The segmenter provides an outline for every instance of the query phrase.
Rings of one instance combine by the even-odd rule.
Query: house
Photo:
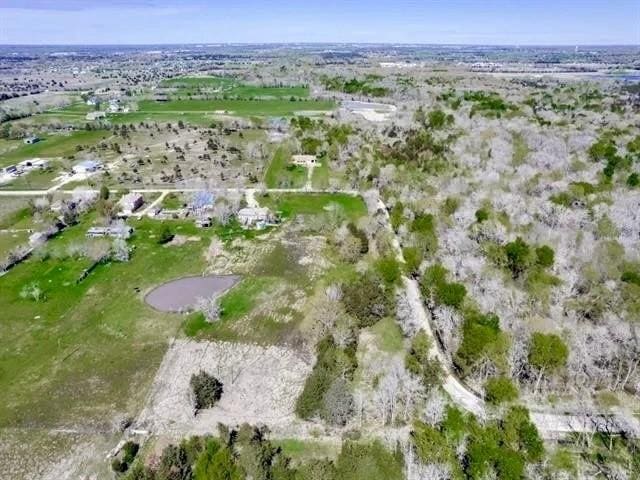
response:
[[[246,228],[255,227],[259,229],[264,228],[269,223],[273,222],[273,217],[269,209],[265,207],[259,207],[255,208],[247,207],[239,210],[237,214],[237,219],[242,226]]]
[[[106,113],[103,111],[93,111],[95,112],[90,112],[86,114],[86,120],[93,121],[104,118],[106,117]]]
[[[132,214],[134,212],[144,204],[144,200],[141,194],[137,193],[129,193],[120,198],[119,204],[122,209],[122,213],[126,215]]]
[[[98,161],[90,160],[85,160],[80,162],[72,167],[72,172],[75,174],[96,172],[98,170],[102,168],[102,163]]]
[[[317,166],[317,159],[315,155],[292,155],[292,164],[305,167],[313,166]]]
[[[31,136],[24,139],[24,143],[29,145],[37,143],[41,140],[39,137],[35,136]]]
[[[10,165],[6,167],[3,170],[5,174],[8,174],[15,175],[19,173],[16,165]]]
[[[130,237],[134,230],[132,227],[125,225],[112,225],[114,226],[100,227],[92,227],[87,231],[86,236],[92,238],[96,238],[108,236],[110,237],[126,239]]]
[[[95,97],[91,97],[87,99],[86,104],[86,105],[90,106],[94,106],[99,105],[99,100]]]

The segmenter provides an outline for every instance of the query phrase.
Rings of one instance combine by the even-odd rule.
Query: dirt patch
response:
[[[209,276],[187,277],[168,282],[154,289],[145,297],[145,301],[155,309],[166,312],[179,312],[188,310],[195,304],[198,298],[209,298],[214,295],[218,295],[226,291],[235,285],[240,280],[240,276],[230,275],[213,275]]]
[[[311,369],[312,360],[302,356],[294,350],[273,346],[269,347],[225,342],[196,342],[177,339],[169,349],[157,374],[149,399],[138,420],[136,428],[149,430],[154,434],[201,434],[215,432],[219,422],[231,425],[247,422],[253,424],[265,424],[276,427],[295,423],[294,408],[295,402]],[[224,383],[224,392],[220,401],[215,407],[200,412],[194,417],[190,385],[191,375],[203,369],[219,379]]]
[[[201,241],[201,237],[197,236],[196,236],[175,235],[172,240],[168,243],[165,245],[170,246],[181,246],[187,243],[188,242],[197,242]]]

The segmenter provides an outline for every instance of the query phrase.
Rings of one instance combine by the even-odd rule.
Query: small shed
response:
[[[35,136],[31,136],[24,139],[24,141],[25,144],[34,144],[40,141],[41,140],[39,137]]]

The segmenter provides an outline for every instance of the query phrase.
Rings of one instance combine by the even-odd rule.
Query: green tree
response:
[[[486,398],[488,402],[496,405],[505,402],[509,402],[518,398],[518,389],[508,377],[491,377],[485,384],[485,388]]]
[[[524,241],[521,237],[517,237],[515,241],[508,243],[504,247],[507,259],[507,265],[513,274],[514,278],[518,277],[531,266],[533,260],[530,247]]]

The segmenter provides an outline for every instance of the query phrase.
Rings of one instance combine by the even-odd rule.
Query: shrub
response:
[[[634,172],[629,175],[626,181],[627,186],[634,188],[640,185],[640,176],[639,174]]]
[[[423,259],[423,252],[417,247],[404,247],[403,250],[403,256],[405,260],[405,271],[408,275],[413,276],[417,276],[421,264]]]
[[[537,264],[544,268],[552,267],[554,263],[554,251],[550,246],[543,245],[543,246],[536,248],[536,258]]]
[[[485,392],[487,400],[491,403],[496,405],[505,402],[509,402],[518,398],[518,389],[508,377],[494,377],[487,380],[485,384]]]
[[[353,236],[359,240],[360,244],[360,254],[364,254],[368,253],[369,249],[369,242],[366,233],[362,230],[356,227],[356,225],[352,223],[348,223],[347,227],[349,231]]]
[[[466,295],[466,287],[459,283],[449,283],[445,282],[436,286],[436,299],[439,303],[456,308],[460,307]]]
[[[610,158],[614,157],[617,153],[617,149],[615,144],[609,140],[605,139],[601,139],[596,142],[592,144],[588,151],[590,158],[594,161],[599,161]]]
[[[479,209],[475,212],[476,222],[481,223],[489,219],[489,213],[487,210],[483,209]]]
[[[419,421],[414,424],[411,434],[418,458],[424,463],[448,463],[455,460],[455,455],[453,451],[446,440],[445,436],[438,429]]]
[[[133,462],[139,450],[139,444],[132,441],[128,441],[122,446],[123,456],[123,462],[129,465]]]
[[[442,207],[442,211],[444,215],[449,216],[453,215],[458,209],[460,205],[460,200],[455,197],[447,197]]]
[[[521,237],[517,237],[516,240],[505,245],[505,251],[507,259],[507,265],[515,278],[519,277],[523,272],[531,266],[532,260],[531,250]]]
[[[639,273],[632,271],[626,271],[622,274],[621,279],[621,281],[627,283],[634,284],[640,286],[640,273]]]
[[[161,245],[165,244],[171,241],[174,237],[174,235],[171,230],[169,226],[165,224],[161,228],[158,237],[157,243]]]
[[[471,310],[465,313],[465,317],[463,325],[463,338],[455,357],[455,361],[458,366],[464,370],[471,368],[480,360],[484,357],[495,357],[501,350],[503,337],[500,330],[499,323],[499,318],[494,314],[483,314],[475,310]]]
[[[223,392],[223,384],[216,378],[203,371],[201,371],[197,374],[192,375],[190,383],[194,396],[196,412],[202,409],[213,407],[221,397]]]
[[[397,260],[394,257],[388,256],[378,260],[375,266],[378,273],[384,282],[388,285],[394,285],[399,283],[401,277],[401,273],[400,266]]]

